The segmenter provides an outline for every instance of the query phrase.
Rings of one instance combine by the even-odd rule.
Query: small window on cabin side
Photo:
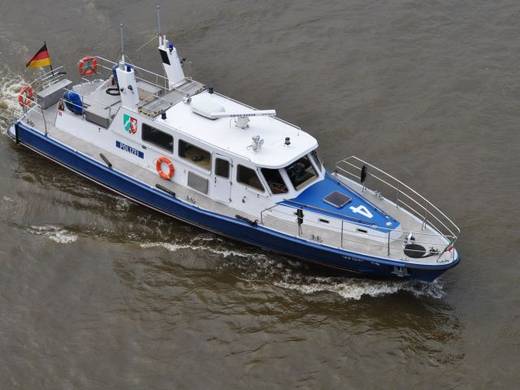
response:
[[[314,162],[316,167],[317,167],[320,172],[322,171],[322,166],[323,166],[320,159],[319,158],[317,151],[318,150],[313,150],[310,154]]]
[[[198,166],[206,170],[211,171],[211,153],[199,147],[182,140],[179,140],[179,156],[187,160],[193,164]]]
[[[287,193],[288,189],[278,169],[272,169],[262,168],[261,171],[273,195],[274,194],[280,194]]]
[[[215,164],[215,174],[218,176],[225,178],[229,178],[230,172],[230,166],[229,161],[223,159],[217,158],[216,157]]]
[[[142,140],[154,145],[160,148],[168,151],[173,154],[173,142],[174,144],[173,136],[146,124],[147,123],[143,123],[142,128]]]
[[[237,173],[237,182],[246,185],[262,192],[265,191],[255,170],[246,167],[238,164]]]

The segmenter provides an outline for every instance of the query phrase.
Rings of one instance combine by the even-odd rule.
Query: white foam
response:
[[[27,230],[31,233],[39,236],[43,236],[59,244],[69,244],[74,242],[78,239],[77,235],[63,228],[55,226],[49,225],[43,226],[32,226]]]
[[[336,294],[347,300],[360,300],[363,296],[378,297],[393,294],[400,292],[408,292],[418,296],[425,296],[438,299],[442,298],[445,294],[442,283],[438,280],[431,283],[426,283],[411,281],[382,281],[366,280],[354,278],[328,278],[324,277],[308,278],[304,277],[296,283],[291,281],[275,282],[278,287],[297,291],[306,294],[313,294],[327,292]]]
[[[24,83],[24,80],[18,75],[13,75],[5,66],[0,68],[0,126],[3,132],[5,132],[10,120],[12,120],[13,115],[21,114],[21,110],[17,100],[18,94],[21,87]]]
[[[209,252],[213,254],[219,255],[225,258],[233,256],[236,257],[249,258],[253,256],[257,257],[262,255],[255,254],[234,250],[222,249],[216,248],[206,245],[195,245],[194,242],[199,241],[207,242],[209,241],[213,241],[213,238],[205,237],[203,238],[195,239],[188,243],[177,243],[155,242],[150,242],[139,244],[143,248],[163,248],[169,251],[174,252],[187,249],[197,251],[204,251]]]
[[[128,211],[131,205],[131,202],[125,198],[117,197],[116,203],[114,209],[115,207],[115,210],[123,212]]]

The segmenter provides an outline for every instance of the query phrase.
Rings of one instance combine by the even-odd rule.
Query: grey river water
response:
[[[464,261],[432,284],[377,281],[328,275],[292,260],[229,241],[162,216],[112,194],[0,137],[0,389],[109,389],[350,388],[354,389],[447,388],[518,388],[520,381],[520,156],[520,1],[476,1],[351,0],[319,1],[173,0],[162,2],[162,27],[193,65],[193,76],[223,93],[261,108],[277,108],[279,116],[301,126],[319,139],[323,159],[331,169],[339,159],[353,154],[379,165],[421,191],[451,215],[464,231],[458,245]],[[113,58],[119,55],[119,23],[126,23],[126,51],[132,62],[159,72],[160,60],[153,44],[138,49],[153,37],[155,1],[119,0],[0,0],[0,114],[5,117],[15,104],[27,61],[46,39],[54,64],[64,64],[75,81],[77,60],[88,53]]]

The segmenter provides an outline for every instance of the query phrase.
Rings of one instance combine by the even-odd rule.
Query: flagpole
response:
[[[53,77],[54,75],[54,70],[52,64],[52,59],[50,63],[50,67],[51,71]],[[47,49],[47,53],[48,51],[47,45],[45,40],[44,43],[44,44]],[[50,54],[49,57],[50,59]]]

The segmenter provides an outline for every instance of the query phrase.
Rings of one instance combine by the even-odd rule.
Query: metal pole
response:
[[[54,76],[54,70],[52,64],[52,60],[50,63],[50,69],[53,76]],[[47,54],[48,52],[48,50],[47,45],[45,40],[44,43],[44,44],[47,49]]]
[[[161,32],[160,15],[160,4],[157,4],[156,7],[156,14],[157,32],[157,36],[160,36]]]
[[[341,223],[341,234],[340,241],[341,239],[340,243],[342,249],[343,247],[343,237],[344,225],[344,221],[342,218]]]
[[[427,207],[428,207],[427,203],[425,207],[423,205],[424,211],[423,222],[422,226],[422,230],[425,230],[426,226],[426,222],[427,220],[428,214],[430,214]]]
[[[390,229],[387,234],[387,256],[390,256]]]
[[[121,52],[123,60],[124,62],[124,25],[122,22],[120,25],[121,44]]]
[[[47,126],[46,119],[42,108],[40,107],[41,112],[44,124],[45,133],[46,137],[48,132]]]

